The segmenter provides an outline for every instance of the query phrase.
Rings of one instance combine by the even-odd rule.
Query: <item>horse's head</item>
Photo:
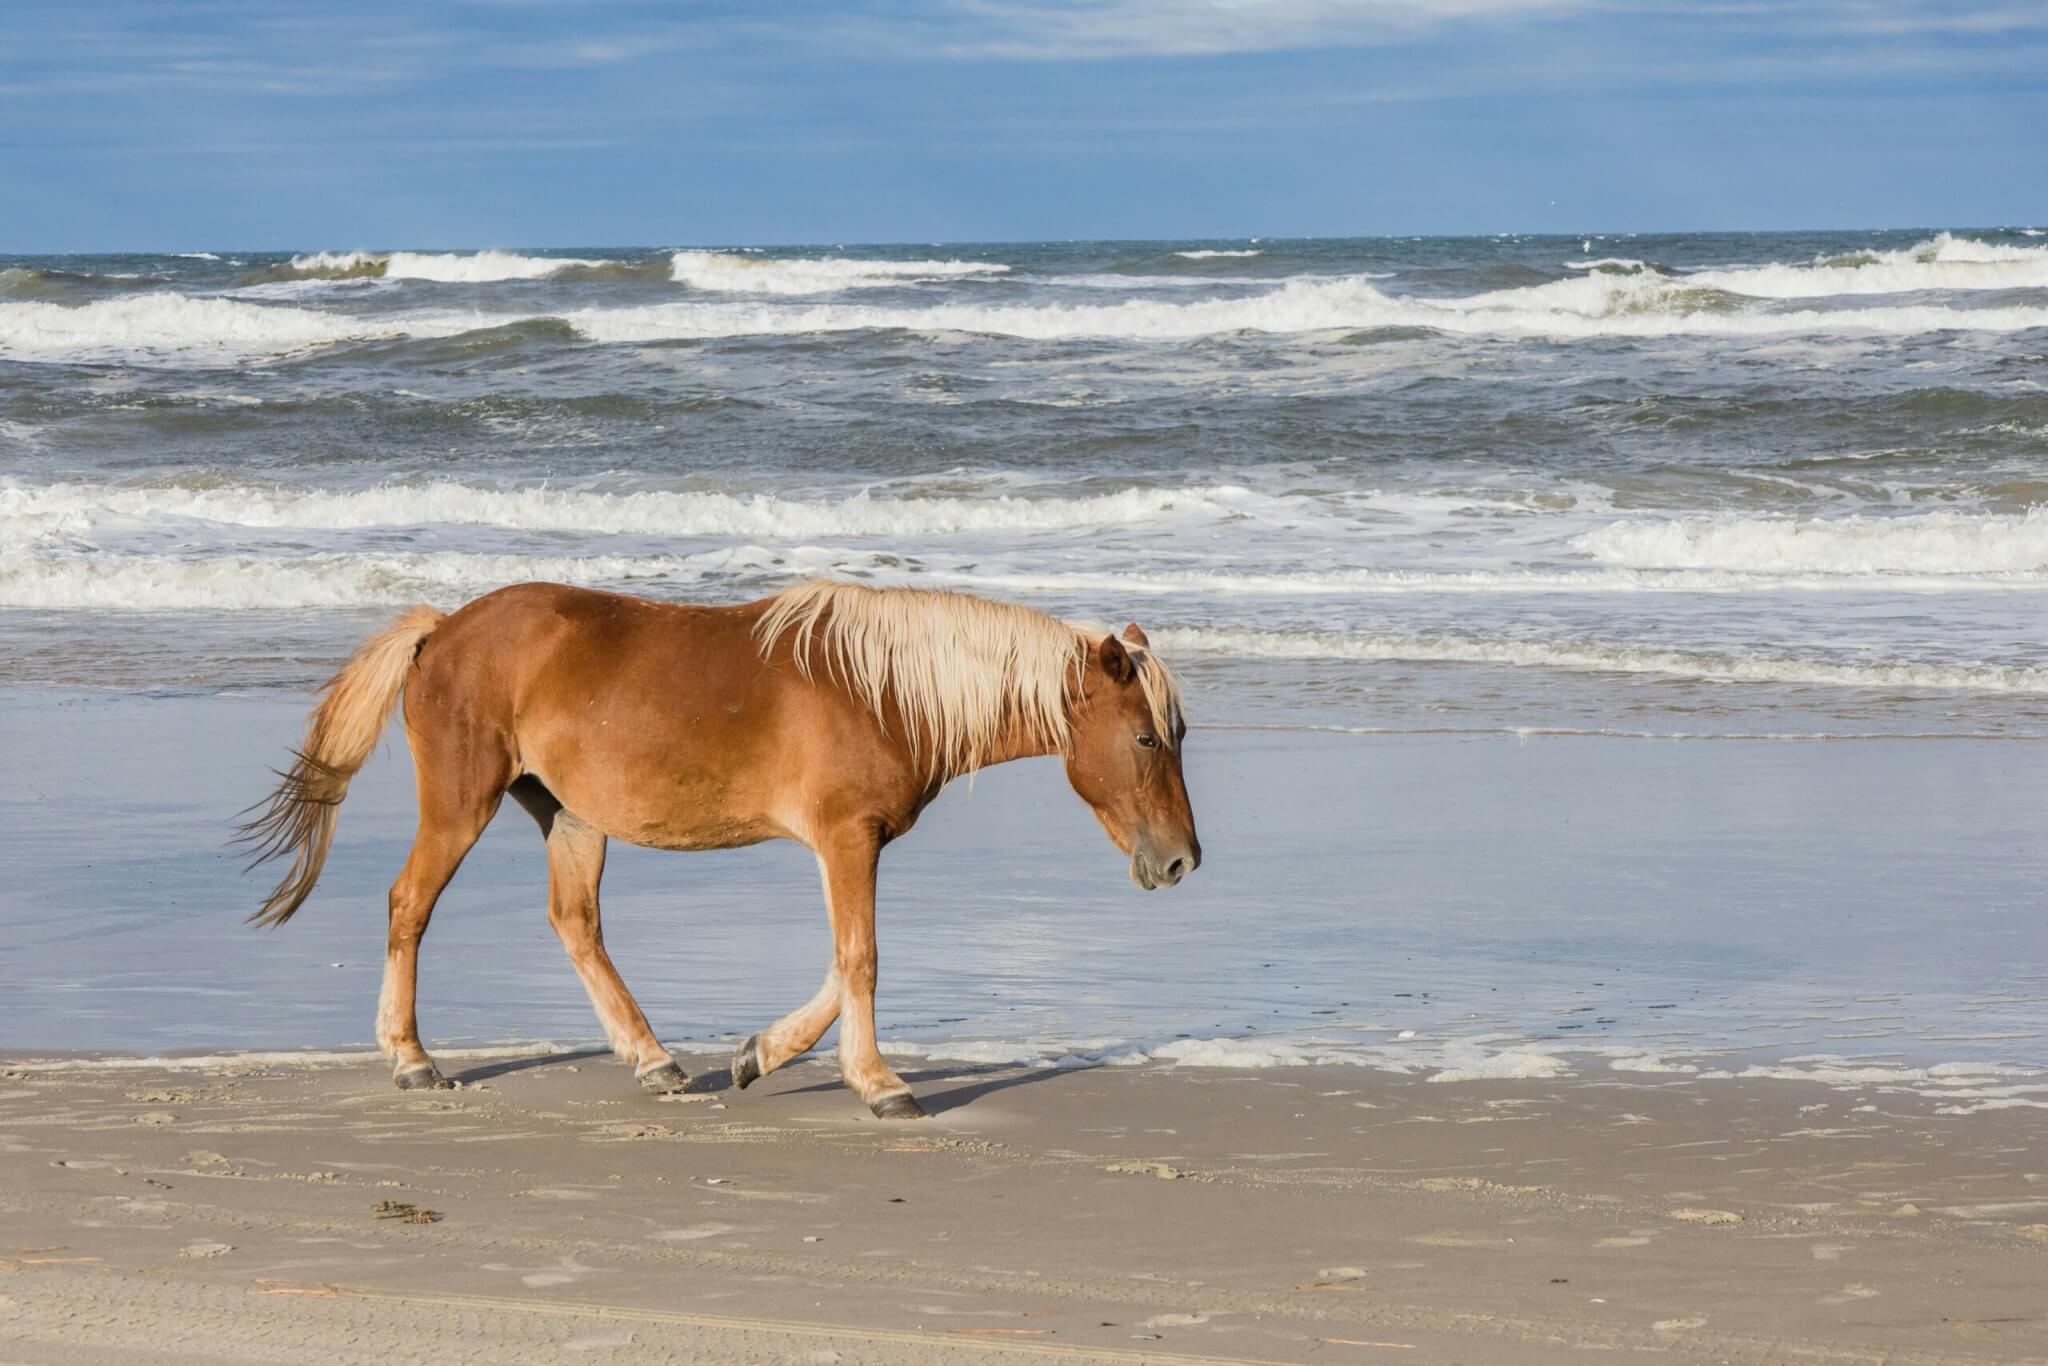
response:
[[[1109,634],[1090,650],[1072,713],[1066,767],[1073,789],[1093,810],[1118,848],[1130,856],[1132,880],[1145,890],[1174,885],[1200,865],[1201,852],[1183,776],[1181,747],[1186,730],[1173,678],[1151,653],[1144,633],[1134,623],[1119,637]]]

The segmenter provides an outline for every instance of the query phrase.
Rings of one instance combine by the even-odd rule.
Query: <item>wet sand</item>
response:
[[[909,1068],[935,1118],[910,1124],[871,1121],[822,1058],[801,1062],[743,1094],[722,1091],[719,1059],[689,1058],[702,1090],[674,1099],[642,1095],[608,1055],[448,1058],[458,1090],[401,1094],[378,1062],[157,1065],[0,1064],[0,1362],[551,1361],[973,1362],[1022,1359],[1551,1362],[1599,1349],[1621,1359],[1912,1363],[2048,1358],[2048,1168],[2038,1110],[1947,1116],[1911,1094],[1861,1101],[1797,1083],[1603,1078],[1436,1083],[1349,1067],[1264,1070]]]

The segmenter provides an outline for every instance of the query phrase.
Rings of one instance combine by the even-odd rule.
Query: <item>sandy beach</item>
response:
[[[2048,1185],[2033,1111],[1944,1116],[1916,1097],[1858,1105],[1794,1083],[1631,1080],[1432,1083],[1338,1067],[1273,1070],[934,1068],[909,1072],[935,1114],[927,1123],[876,1123],[840,1088],[829,1060],[803,1061],[744,1094],[725,1091],[717,1060],[690,1058],[700,1090],[669,1100],[640,1095],[608,1056],[571,1053],[449,1060],[461,1087],[425,1096],[392,1090],[380,1062],[16,1060],[0,1074],[0,1361],[713,1361],[814,1362],[1003,1360],[1566,1361],[1595,1349],[1627,1359],[1915,1363],[2038,1360],[2048,1353]]]

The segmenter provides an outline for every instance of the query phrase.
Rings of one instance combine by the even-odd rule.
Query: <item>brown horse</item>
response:
[[[875,880],[880,849],[906,832],[949,779],[994,763],[1055,753],[1145,889],[1175,884],[1201,861],[1180,760],[1185,729],[1177,684],[1135,624],[1120,637],[1086,630],[1023,607],[952,593],[812,581],[748,605],[701,608],[535,582],[501,589],[447,615],[422,605],[364,644],[326,686],[295,762],[245,833],[260,861],[288,855],[289,871],[253,920],[275,926],[295,913],[317,881],[351,777],[366,761],[400,696],[417,778],[419,825],[414,845],[389,894],[388,950],[376,1032],[400,1088],[446,1085],[419,1039],[414,1006],[418,948],[437,899],[509,791],[538,822],[549,852],[550,916],[614,1049],[651,1091],[680,1090],[688,1079],[656,1037],[605,952],[598,913],[607,838],[672,850],[731,848],[784,837],[812,848],[820,863],[836,954],[813,1000],[738,1046],[731,1073],[741,1088],[809,1050],[837,1019],[841,1075],[879,1117],[908,1119],[925,1113],[878,1052],[873,1023]]]

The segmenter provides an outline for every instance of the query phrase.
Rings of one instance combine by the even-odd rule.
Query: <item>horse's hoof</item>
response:
[[[890,1120],[920,1119],[928,1117],[927,1113],[910,1092],[898,1092],[881,1098],[871,1103],[870,1108],[878,1118]]]
[[[639,1085],[647,1091],[658,1094],[678,1093],[686,1090],[689,1083],[688,1075],[671,1059],[636,1075]]]
[[[758,1036],[749,1036],[736,1050],[732,1058],[731,1069],[732,1082],[738,1089],[744,1089],[765,1074],[760,1066]]]
[[[452,1089],[453,1083],[442,1076],[434,1065],[430,1063],[398,1072],[393,1079],[398,1088],[404,1090],[427,1089]]]

